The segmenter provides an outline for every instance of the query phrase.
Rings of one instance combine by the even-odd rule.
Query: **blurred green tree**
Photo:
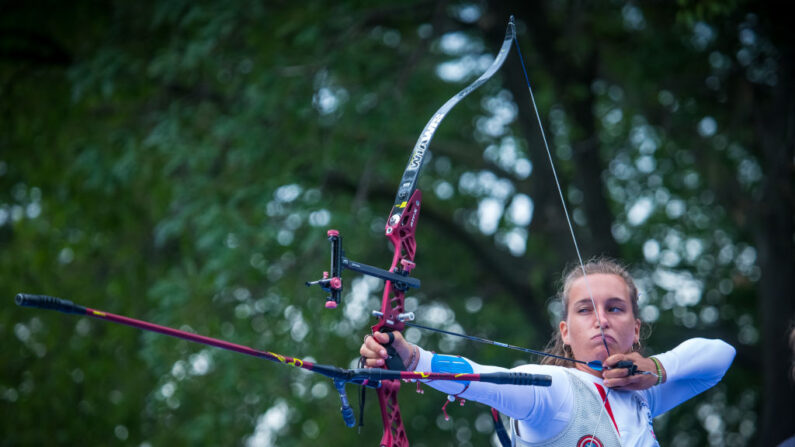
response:
[[[86,319],[16,308],[10,301],[18,291],[58,295],[89,306],[324,363],[352,365],[378,299],[379,283],[350,275],[342,309],[322,313],[323,295],[302,286],[327,266],[326,227],[341,230],[349,258],[384,266],[389,258],[381,232],[409,150],[432,112],[491,63],[510,13],[517,15],[521,43],[584,255],[610,254],[629,262],[643,289],[642,317],[655,326],[647,342],[650,352],[667,350],[691,336],[721,337],[739,348],[737,361],[721,385],[657,420],[655,429],[664,445],[772,445],[791,433],[795,397],[785,375],[789,359],[784,331],[793,315],[793,241],[792,30],[770,5],[746,2],[661,4],[554,2],[333,2],[171,2],[37,2],[6,6],[0,20],[0,272],[2,354],[0,445],[69,444],[203,444],[296,445],[376,443],[381,431],[374,395],[368,398],[365,429],[359,434],[342,426],[332,385],[321,378],[236,355]],[[407,301],[422,322],[530,347],[544,346],[557,310],[548,304],[561,269],[576,259],[515,53],[495,78],[454,109],[438,130],[420,185],[426,193],[418,233],[417,274],[424,286]],[[442,395],[429,393],[420,399],[407,391],[400,401],[412,445],[484,445],[492,436],[486,408],[475,404],[453,410],[451,423],[441,419]],[[482,362],[508,366],[529,361],[509,353],[409,330],[408,337],[438,351],[460,353]]]

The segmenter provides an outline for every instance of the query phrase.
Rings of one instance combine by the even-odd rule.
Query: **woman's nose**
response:
[[[605,318],[605,313],[597,311],[596,313],[595,311],[595,320],[596,320],[595,324],[603,329],[609,327],[609,323],[608,319]]]

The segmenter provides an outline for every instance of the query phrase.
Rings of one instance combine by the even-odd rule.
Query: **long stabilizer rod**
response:
[[[300,368],[321,374],[333,379],[376,387],[381,380],[433,380],[478,381],[499,384],[550,386],[552,378],[547,375],[503,372],[479,374],[461,374],[401,371],[372,368],[344,369],[335,366],[318,364],[300,359],[271,352],[258,350],[245,346],[148,322],[85,307],[63,299],[44,295],[20,294],[15,295],[15,303],[20,306],[59,311],[70,314],[84,315],[149,331],[171,336],[284,364]]]

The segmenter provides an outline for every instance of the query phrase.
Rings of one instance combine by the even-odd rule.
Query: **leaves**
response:
[[[324,363],[350,365],[379,300],[380,286],[348,274],[342,310],[322,313],[323,295],[302,285],[327,269],[326,228],[340,229],[348,258],[379,267],[387,263],[383,222],[413,142],[432,112],[491,61],[505,29],[499,4],[461,5],[435,9],[423,3],[242,3],[172,2],[23,6],[0,17],[0,126],[0,289],[10,301],[0,312],[4,364],[0,378],[0,406],[6,417],[1,445],[72,443],[308,445],[331,438],[335,444],[355,444],[381,437],[374,395],[367,400],[367,425],[359,436],[340,423],[335,392],[318,377],[128,328],[12,307],[10,300],[19,291],[57,295],[89,306]],[[786,40],[765,28],[770,17],[745,5],[582,5],[558,2],[515,6],[521,43],[583,252],[589,257],[605,251],[631,262],[642,289],[641,316],[655,323],[648,349],[660,352],[695,334],[726,338],[741,349],[725,385],[658,420],[659,438],[678,445],[747,444],[754,436],[755,414],[765,402],[756,370],[765,324],[778,327],[788,313],[770,323],[757,313],[757,301],[782,306],[790,297],[762,290],[763,265],[787,266],[792,257],[772,258],[757,216],[788,157],[775,158],[756,141],[780,141],[774,126],[767,130],[749,126],[749,114],[775,87],[769,81],[790,82],[775,56],[787,53]],[[554,327],[555,280],[574,254],[518,66],[507,67],[450,113],[437,131],[420,185],[424,194],[416,272],[424,285],[408,301],[421,320],[518,345],[541,348]],[[492,436],[478,404],[454,409],[451,424],[437,418],[444,396],[429,393],[417,399],[409,389],[400,398],[412,445],[482,445]],[[509,366],[529,359],[432,335],[413,333],[424,347],[467,355],[483,363]]]

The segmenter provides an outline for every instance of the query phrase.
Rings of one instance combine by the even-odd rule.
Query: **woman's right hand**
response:
[[[380,332],[375,332],[370,336],[366,336],[364,341],[360,349],[360,353],[365,360],[365,366],[369,368],[385,368],[386,362],[388,355],[385,345],[389,343],[389,334]],[[407,370],[412,367],[411,363],[415,363],[419,354],[417,347],[407,342],[399,332],[390,332],[394,337],[393,346],[402,360]]]

